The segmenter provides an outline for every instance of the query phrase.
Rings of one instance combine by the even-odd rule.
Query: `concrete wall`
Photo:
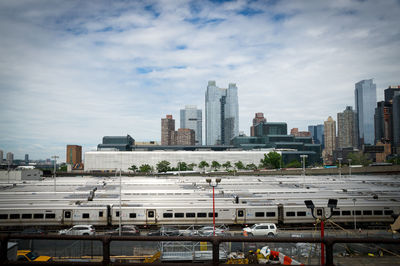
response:
[[[43,173],[41,170],[37,169],[22,169],[24,170],[4,171],[0,171],[0,180],[3,182],[14,182],[24,180],[39,180],[43,177]]]

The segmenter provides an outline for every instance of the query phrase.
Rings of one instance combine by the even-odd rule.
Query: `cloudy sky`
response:
[[[138,141],[160,140],[161,117],[172,113],[179,127],[179,109],[187,105],[196,105],[204,111],[204,96],[208,80],[215,80],[220,87],[227,87],[228,83],[236,83],[239,90],[240,130],[247,134],[255,112],[263,112],[268,121],[287,121],[288,128],[297,127],[306,131],[307,125],[321,123],[330,115],[334,117],[348,105],[354,106],[354,84],[360,80],[373,78],[377,86],[378,101],[383,98],[383,90],[390,85],[400,84],[400,0],[371,1],[196,1],[176,0],[154,1],[81,1],[1,0],[0,8],[0,150],[13,152],[18,159],[28,152],[31,159],[48,158],[55,153],[65,160],[65,144],[82,144],[84,151],[93,150],[105,135],[130,135]]]

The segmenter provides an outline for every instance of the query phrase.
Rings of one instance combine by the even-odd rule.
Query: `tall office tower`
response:
[[[172,116],[173,115],[166,115],[166,118],[162,118],[161,121],[161,145],[165,145],[168,146],[172,145],[176,145],[176,138],[175,125],[175,121]]]
[[[67,164],[71,164],[73,165],[82,163],[82,147],[78,145],[67,145],[66,156],[66,162]]]
[[[29,164],[29,154],[25,154],[25,161],[24,159],[25,163],[25,164]]]
[[[194,146],[195,144],[195,134],[194,130],[186,128],[179,128],[176,134],[176,137],[177,141],[176,145],[187,145]]]
[[[215,81],[209,81],[208,84],[205,97],[206,142],[206,145],[229,145],[232,138],[239,135],[239,130],[238,97],[236,84],[230,83],[228,89],[217,88]]]
[[[330,115],[326,121],[324,121],[324,140],[325,144],[324,155],[324,160],[327,161],[332,161],[333,157],[333,152],[336,148],[336,123]]]
[[[359,141],[358,142],[359,146],[366,144],[374,145],[374,108],[376,105],[376,84],[374,84],[372,79],[367,80],[363,80],[355,84],[355,108],[357,124],[357,133]]]
[[[356,118],[355,113],[352,108],[351,106],[347,106],[345,110],[341,113],[337,113],[338,129],[338,148],[346,148],[351,147],[355,148],[358,147],[357,141],[356,128]]]
[[[3,161],[3,157],[4,155],[3,150],[0,150],[0,165]]]
[[[392,102],[393,126],[393,153],[400,154],[400,91],[396,92],[395,91]]]
[[[298,128],[292,128],[290,132],[290,135],[292,135],[296,137],[311,137],[311,132],[307,131],[299,131]]]
[[[254,137],[255,135],[255,126],[256,126],[260,123],[266,123],[267,121],[265,117],[264,119],[264,114],[260,112],[259,113],[255,113],[255,117],[253,119],[253,123],[251,127],[250,128],[250,135]]]
[[[6,160],[8,165],[12,165],[13,163],[14,157],[13,153],[9,152],[6,154]]]
[[[318,125],[312,125],[308,126],[308,131],[311,132],[311,135],[313,139],[314,144],[321,144],[321,147],[323,150],[324,146],[324,125],[320,124]]]
[[[192,105],[186,105],[185,108],[180,110],[180,128],[184,128],[191,129],[194,131],[195,135],[195,145],[202,145],[202,111],[201,109],[197,109],[197,107]]]

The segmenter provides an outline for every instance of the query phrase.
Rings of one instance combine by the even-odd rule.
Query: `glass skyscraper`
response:
[[[197,109],[197,106],[188,105],[184,107],[186,108],[180,110],[180,128],[186,128],[194,130],[195,134],[195,145],[202,145],[202,111],[201,109]]]
[[[320,125],[312,125],[308,126],[308,131],[311,132],[312,137],[315,144],[321,144],[322,150],[324,147],[324,125],[322,124],[318,124]]]
[[[364,144],[374,145],[374,118],[375,108],[377,100],[376,93],[376,84],[374,84],[372,79],[368,80],[363,80],[355,84],[355,108],[357,124],[357,133],[359,141],[358,142],[361,147]]]
[[[209,81],[208,84],[205,97],[205,109],[206,131],[206,145],[229,145],[232,138],[239,135],[238,97],[236,84],[230,83],[228,89],[218,88],[216,85],[215,81]]]

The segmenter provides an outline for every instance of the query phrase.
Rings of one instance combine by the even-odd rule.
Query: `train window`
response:
[[[264,217],[265,215],[265,213],[263,212],[256,212],[255,215],[255,217]]]
[[[373,214],[374,212],[374,215],[383,215],[383,211],[381,210],[374,210]]]
[[[361,210],[356,210],[355,212],[355,216],[356,214],[357,216],[361,215]],[[354,211],[352,211],[352,215],[354,215]]]
[[[184,213],[176,213],[174,214],[175,218],[184,218]]]
[[[335,216],[340,216],[340,211],[333,211],[332,215]]]
[[[342,211],[342,216],[347,216],[351,215],[351,211]]]
[[[275,217],[276,215],[276,213],[274,212],[267,212],[266,215],[268,217]]]
[[[119,217],[120,216],[120,212],[118,211],[116,211],[116,217]]]
[[[195,213],[186,213],[186,217],[189,218],[194,218],[196,216]]]
[[[0,214],[0,219],[8,219],[8,214]]]
[[[372,215],[372,211],[370,210],[364,210],[363,213],[363,215]]]
[[[306,212],[304,211],[298,211],[297,214],[297,216],[306,216]]]
[[[393,214],[393,210],[385,210],[384,213],[386,215],[392,215]]]
[[[286,216],[291,217],[295,216],[295,212],[286,212]]]
[[[33,219],[43,219],[44,218],[44,214],[40,213],[35,213],[33,217],[35,218]]]
[[[10,219],[19,219],[20,218],[20,214],[10,214]]]
[[[32,219],[32,214],[22,214],[22,219]]]
[[[208,217],[211,218],[213,217],[213,213],[211,211],[209,214],[208,212]],[[217,218],[218,217],[218,213],[216,211],[215,213],[215,217]]]
[[[132,218],[136,218],[136,213],[129,213],[129,217]]]
[[[83,213],[82,216],[82,218],[87,219],[90,217],[89,214],[90,213]],[[46,216],[47,216],[47,215],[46,214]]]
[[[55,216],[57,216],[53,213],[47,213],[45,216],[46,219],[55,219]]]
[[[68,218],[67,219],[71,218],[71,211],[65,211],[64,214],[64,218]]]
[[[244,211],[242,210],[238,210],[238,217],[243,217],[244,215]]]
[[[205,217],[208,215],[205,213],[197,213],[197,217],[200,218]]]
[[[147,216],[148,214],[148,218],[154,218],[155,214],[154,211],[148,211]]]
[[[103,217],[103,211],[99,211],[99,217]]]
[[[163,213],[163,217],[166,218],[172,218],[173,216],[173,214],[171,213]]]

